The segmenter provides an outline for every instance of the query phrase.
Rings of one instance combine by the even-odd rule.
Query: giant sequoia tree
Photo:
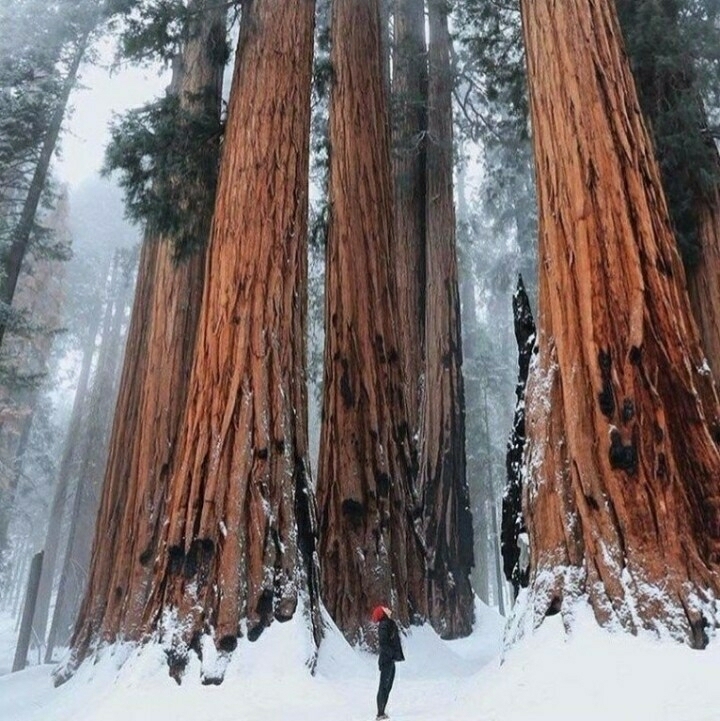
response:
[[[324,392],[318,482],[323,599],[330,613],[348,638],[358,641],[368,628],[370,607],[379,603],[392,605],[402,623],[424,611],[423,562],[413,523],[417,505],[413,492],[414,474],[398,344],[396,295],[391,265],[394,233],[388,114],[381,46],[380,8],[378,0],[333,0],[331,22],[333,83],[330,102],[330,216],[326,262],[326,339],[324,359]]]
[[[453,159],[451,43],[444,0],[431,0],[429,4],[429,63],[427,169],[427,238],[425,330],[425,385],[423,399],[420,470],[428,584],[428,614],[433,625],[444,638],[468,635],[472,629],[474,596],[470,584],[469,576],[473,561],[473,528],[466,474],[464,389],[462,371],[462,350],[455,236],[455,212],[453,198]]]
[[[307,190],[313,21],[313,0],[287,4],[259,0],[244,10],[206,267],[201,309],[182,427],[176,439],[177,450],[167,482],[140,477],[125,500],[122,524],[113,518],[112,500],[124,491],[106,489],[108,519],[100,518],[99,539],[108,527],[115,538],[130,530],[135,555],[127,586],[116,583],[128,571],[119,566],[109,577],[121,618],[125,616],[125,632],[136,638],[160,626],[165,611],[182,618],[181,632],[164,639],[174,648],[170,658],[174,673],[180,670],[202,633],[212,631],[221,651],[235,648],[242,618],[247,620],[248,636],[255,639],[274,618],[285,620],[292,616],[302,593],[314,609],[314,514],[308,479],[305,377],[305,327]],[[136,359],[143,373],[167,388],[174,405],[172,378],[162,378],[163,368],[150,368],[147,359]],[[106,578],[103,543],[96,543],[98,579]],[[91,624],[93,610],[105,590],[91,585],[88,603]],[[157,428],[148,428],[148,449],[169,450],[156,439]],[[151,457],[143,462],[160,474],[168,472]],[[141,410],[150,389],[132,406]],[[142,436],[131,441],[143,449]],[[148,270],[161,260],[149,258]],[[139,602],[132,590],[143,593]]]
[[[157,222],[149,225],[141,252],[135,296],[109,449],[87,591],[73,640],[77,660],[82,659],[93,643],[121,637],[138,641],[148,630],[146,607],[153,585],[155,559],[159,555],[169,479],[174,467],[176,445],[183,412],[201,297],[204,262],[203,246],[209,229],[214,199],[219,140],[218,135],[224,55],[219,50],[225,43],[225,8],[199,0],[192,4],[182,52],[175,62],[170,93],[178,108],[175,131],[180,137],[188,127],[215,125],[216,133],[202,147],[209,173],[188,172],[182,177],[165,177],[161,183],[182,184],[182,200],[193,207],[192,239],[182,241],[193,250],[178,261],[178,239],[175,234],[157,232]]]
[[[249,638],[256,638],[273,619],[286,620],[294,615],[300,596],[315,611],[314,513],[309,481],[305,355],[309,133],[314,0],[286,3],[258,0],[244,9],[209,248],[199,328],[176,470],[169,493],[166,536],[156,570],[158,579],[151,609],[157,622],[162,608],[174,609],[183,621],[183,640],[188,642],[212,628],[218,648],[232,651],[240,634],[240,620],[246,619]]]
[[[706,603],[720,591],[717,568],[720,557],[720,464],[717,396],[690,313],[682,265],[675,247],[658,173],[620,36],[614,2],[523,0],[522,9],[527,58],[540,217],[539,354],[528,388],[525,512],[531,543],[531,610],[536,624],[549,612],[571,612],[573,599],[586,594],[599,623],[616,623],[627,629],[662,629],[698,648],[705,644]]]

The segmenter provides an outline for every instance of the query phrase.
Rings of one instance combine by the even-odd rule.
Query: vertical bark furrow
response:
[[[427,294],[425,314],[425,383],[423,400],[420,473],[428,572],[428,610],[431,623],[442,636],[451,638],[469,634],[472,629],[474,597],[469,578],[473,562],[473,528],[466,474],[465,439],[465,417],[459,296],[456,251],[453,182],[452,76],[447,11],[443,0],[432,0],[429,4],[429,56],[427,178],[427,251],[426,264]]]
[[[397,300],[392,267],[394,229],[388,117],[382,71],[379,6],[377,0],[335,0],[332,5],[332,63],[334,74],[330,105],[330,219],[326,263],[326,331],[323,412],[318,479],[323,598],[331,616],[350,640],[362,640],[370,629],[369,612],[374,604],[392,605],[402,623],[423,614],[425,605],[421,589],[422,559],[414,529],[413,468],[396,327]]]
[[[187,378],[192,360],[204,270],[203,248],[209,229],[217,176],[212,171],[192,184],[184,196],[195,201],[192,253],[180,261],[174,237],[157,237],[149,230],[144,241],[106,469],[87,592],[73,639],[74,663],[82,659],[95,643],[123,638],[139,641],[153,631],[160,615],[152,606],[162,582],[156,576],[168,530],[165,519],[169,483],[175,464],[175,454],[187,391]],[[193,0],[182,52],[174,66],[170,92],[178,95],[181,111],[206,123],[220,121],[221,85],[224,60],[221,44],[225,37],[226,8],[206,0]],[[219,144],[208,144],[208,153],[219,153]]]
[[[425,254],[426,236],[426,180],[427,52],[425,41],[425,17],[423,0],[399,0],[395,3],[392,93],[392,113],[393,169],[395,188],[396,275],[399,316],[403,321],[398,324],[400,351],[403,362],[410,432],[413,439],[419,431],[424,349],[426,262]]]
[[[260,0],[249,6],[243,18],[207,263],[198,337],[183,431],[178,443],[183,452],[170,489],[168,548],[160,563],[163,582],[158,608],[174,608],[185,620],[184,640],[191,643],[194,636],[212,629],[218,646],[225,649],[240,634],[240,619],[247,618],[249,638],[255,639],[273,619],[287,620],[315,577],[310,554],[302,555],[298,547],[295,509],[300,492],[312,503],[307,475],[307,431],[304,352],[308,160],[309,154],[310,87],[314,2],[305,0],[289,5]],[[313,538],[303,540],[312,549]]]

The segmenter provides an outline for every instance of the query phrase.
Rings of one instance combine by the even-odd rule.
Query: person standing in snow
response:
[[[395,675],[395,662],[404,661],[404,657],[398,627],[393,619],[391,610],[383,606],[377,606],[372,613],[372,621],[379,624],[378,632],[379,644],[379,659],[378,664],[380,672],[380,678],[377,696],[377,719],[388,719],[385,710],[391,688],[392,688]]]

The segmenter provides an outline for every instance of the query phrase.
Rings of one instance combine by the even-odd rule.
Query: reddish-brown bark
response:
[[[393,205],[386,92],[383,84],[379,0],[335,0],[332,5],[332,63],[334,76],[330,104],[330,217],[326,264],[326,332],[323,407],[317,492],[320,511],[320,551],[323,599],[333,619],[352,642],[365,638],[370,626],[369,612],[374,604],[392,605],[401,623],[424,613],[423,564],[414,526],[413,471],[396,327],[399,316],[390,262],[393,248]]]
[[[169,487],[166,533],[156,565],[153,593],[145,611],[145,624],[156,626],[164,609],[172,611],[182,622],[182,632],[171,639],[183,664],[183,643],[194,644],[201,633],[211,632],[220,650],[233,650],[245,619],[249,638],[255,639],[273,619],[283,621],[293,617],[300,597],[304,597],[316,620],[314,564],[314,513],[309,481],[305,355],[309,133],[314,0],[286,3],[258,0],[244,9],[208,255],[200,319],[176,469]]]
[[[586,595],[600,623],[615,623],[627,629],[661,629],[698,647],[705,643],[706,602],[720,590],[717,572],[720,558],[720,464],[717,398],[692,316],[657,169],[622,45],[614,4],[610,0],[588,3],[578,0],[522,0],[522,12],[527,55],[540,220],[539,356],[528,386],[525,512],[531,540],[530,612],[536,625],[549,612],[571,613],[573,599]]]
[[[428,615],[434,627],[443,637],[453,638],[469,634],[472,630],[474,597],[469,578],[473,562],[473,530],[466,473],[464,389],[462,371],[462,349],[455,235],[455,213],[453,197],[453,141],[451,96],[453,77],[450,65],[450,39],[444,0],[430,0],[429,5],[429,60],[427,170],[427,296],[425,318],[425,384],[422,411],[420,474],[427,569]]]
[[[167,495],[187,392],[201,298],[204,267],[203,241],[209,231],[216,180],[212,173],[185,195],[195,198],[195,252],[178,262],[174,239],[148,233],[142,248],[134,302],[116,408],[86,594],[73,638],[74,663],[82,660],[94,643],[115,641],[116,637],[139,641],[152,630],[147,608],[155,583],[155,564],[162,554]],[[226,8],[212,2],[206,9],[204,0],[197,0],[182,54],[175,66],[170,92],[178,94],[181,109],[186,113],[219,120],[223,58],[217,45],[225,38]],[[220,154],[217,145],[208,144],[208,153]]]

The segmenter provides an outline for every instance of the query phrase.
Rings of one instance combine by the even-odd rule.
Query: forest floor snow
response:
[[[444,643],[427,627],[413,629],[403,640],[407,662],[399,664],[387,711],[393,721],[720,721],[720,638],[701,653],[668,641],[608,632],[597,627],[590,612],[578,614],[572,635],[565,635],[559,616],[547,619],[535,634],[502,653],[503,621],[496,612],[477,602],[476,629],[470,638]],[[200,661],[191,662],[180,687],[168,675],[162,649],[153,644],[139,650],[118,646],[108,649],[96,663],[85,663],[70,681],[54,689],[49,665],[37,665],[9,675],[15,638],[14,623],[6,616],[0,616],[0,699],[0,721],[371,721],[375,715],[374,701],[378,675],[375,656],[350,648],[335,628],[329,630],[319,654],[315,676],[305,667],[309,637],[301,621],[271,625],[254,645],[241,639],[220,686],[203,686],[200,681]]]

